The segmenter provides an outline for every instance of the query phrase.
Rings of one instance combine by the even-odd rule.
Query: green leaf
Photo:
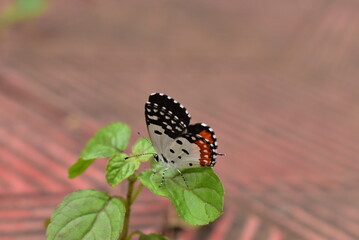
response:
[[[194,168],[182,170],[182,174],[189,186],[187,187],[181,175],[174,169],[168,170],[165,175],[165,180],[162,186],[160,186],[162,179],[162,173],[158,171],[155,175],[152,171],[143,171],[139,176],[140,181],[155,194],[169,198],[180,216],[187,222],[193,225],[203,225],[215,220],[223,213],[223,202],[224,192],[223,187],[219,179],[211,168],[204,167],[202,168]]]
[[[32,18],[37,16],[44,12],[48,7],[48,0],[11,0],[13,1],[8,1],[9,3],[5,5],[3,4],[2,9],[0,9],[0,29],[8,25],[28,18]]]
[[[132,147],[132,157],[125,160],[127,156],[126,154],[118,154],[112,157],[109,161],[106,170],[106,178],[110,186],[114,186],[118,185],[122,181],[132,175],[139,167],[141,161],[146,161],[154,156],[146,153],[155,153],[151,143],[148,139],[144,138],[139,138],[136,142]],[[140,154],[142,156],[136,156]]]
[[[78,161],[72,165],[68,170],[68,177],[70,178],[74,178],[81,174],[93,163],[95,159],[89,160],[84,160],[80,158],[80,159],[76,160]]]
[[[25,12],[30,12],[28,13],[36,12],[43,8],[43,5],[47,2],[43,0],[15,0],[14,3],[18,8]]]
[[[155,155],[156,153],[156,152],[153,147],[151,141],[147,138],[143,137],[139,139],[138,139],[132,147],[132,155],[136,155],[147,154],[145,155],[144,155],[136,157],[139,161],[146,161],[152,158],[154,153]]]
[[[49,217],[44,220],[44,224],[45,230],[51,222],[50,217]]]
[[[139,239],[140,240],[168,240],[170,239],[166,237],[161,235],[155,234],[150,234],[146,235],[142,234],[141,235]]]
[[[122,152],[121,154],[113,156],[109,161],[107,165],[106,172],[106,178],[109,185],[114,186],[118,185],[119,183],[130,176],[139,168],[140,164],[141,163],[133,158],[125,159],[124,158],[128,156]]]
[[[47,229],[47,240],[59,240],[78,239],[95,240],[99,239],[104,240],[113,240],[117,238],[122,230],[125,211],[125,207],[123,203],[120,199],[111,197],[104,193],[94,190],[88,189],[86,190],[81,190],[70,194],[66,196],[61,204],[56,208],[51,217],[51,221]]]
[[[87,143],[85,147],[80,156],[84,160],[90,160],[98,158],[108,157],[112,156],[118,152],[123,152],[127,146],[129,141],[130,135],[130,127],[122,122],[116,122],[108,125],[102,128],[96,132],[95,136],[90,139]]]

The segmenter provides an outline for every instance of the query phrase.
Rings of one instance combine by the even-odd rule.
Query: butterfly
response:
[[[217,139],[213,129],[203,123],[190,124],[191,116],[184,106],[174,99],[162,93],[154,93],[149,96],[148,102],[145,105],[145,115],[148,132],[153,146],[157,153],[153,156],[157,162],[162,163],[162,167],[166,168],[162,174],[162,181],[160,186],[163,184],[165,172],[169,169],[174,168],[183,176],[180,169],[200,167],[213,167],[216,163],[217,155],[224,155],[217,153]]]

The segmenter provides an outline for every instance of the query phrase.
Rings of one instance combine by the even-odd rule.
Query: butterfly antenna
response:
[[[145,153],[141,154],[130,156],[123,159],[126,160],[130,158],[137,157],[145,155],[152,155],[154,156],[158,153]],[[151,141],[150,141],[146,138],[144,137],[147,142],[152,146],[153,146]],[[138,135],[142,137],[143,137],[141,133],[139,132],[137,132]]]
[[[152,146],[153,146],[152,142],[148,140],[149,139],[145,137],[139,132],[136,133],[141,137],[145,138],[146,141]]]
[[[151,155],[155,156],[157,154],[155,153],[142,153],[144,154],[132,155],[134,156],[125,157],[124,160],[126,160],[130,158],[137,157],[145,155]]]

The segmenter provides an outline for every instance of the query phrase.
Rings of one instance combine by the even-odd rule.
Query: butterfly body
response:
[[[150,138],[152,142],[153,146],[157,153],[155,160],[161,163],[167,169],[172,168],[180,169],[196,167],[212,167],[216,164],[217,150],[217,140],[212,128],[203,123],[198,123],[190,125],[190,121],[191,117],[185,107],[172,98],[162,93],[155,93],[150,95],[148,102],[145,105],[145,110],[146,122]]]

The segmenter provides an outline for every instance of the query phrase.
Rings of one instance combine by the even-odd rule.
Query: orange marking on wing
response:
[[[212,137],[212,134],[209,132],[205,130],[202,130],[199,134],[204,138],[208,140],[212,144],[214,141]]]
[[[200,160],[200,165],[204,166],[208,166],[211,165],[212,160],[211,158],[211,154],[210,147],[208,143],[202,140],[198,140],[194,143],[197,144],[199,146],[200,150],[200,157],[199,162]]]

